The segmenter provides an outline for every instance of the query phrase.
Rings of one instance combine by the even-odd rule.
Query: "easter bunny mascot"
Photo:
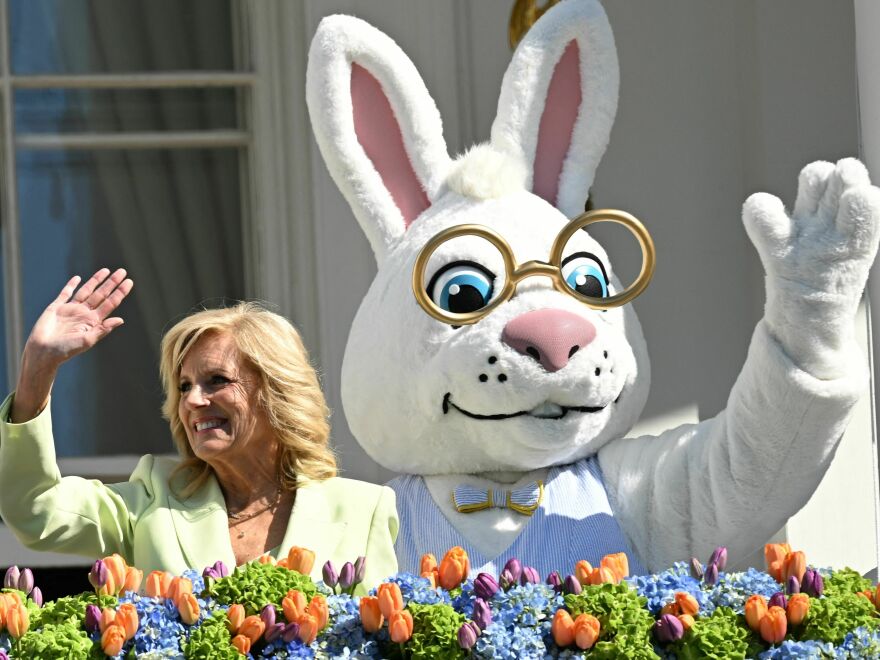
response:
[[[322,21],[311,45],[307,84],[308,104],[317,141],[333,178],[349,202],[374,251],[379,270],[353,322],[343,365],[342,395],[347,419],[358,441],[377,462],[404,475],[393,481],[402,521],[397,547],[401,570],[418,571],[419,555],[461,545],[468,551],[473,569],[497,572],[513,555],[545,575],[583,558],[595,563],[606,553],[626,552],[632,573],[661,569],[690,555],[705,556],[718,544],[743,557],[762,543],[807,501],[828,467],[851,410],[867,383],[867,367],[854,342],[853,319],[877,246],[880,191],[870,186],[865,168],[854,159],[805,167],[792,214],[775,197],[758,193],[745,202],[742,219],[766,269],[766,307],[725,410],[715,418],[669,430],[658,437],[625,437],[644,407],[649,385],[649,362],[641,328],[630,304],[603,309],[582,300],[612,297],[623,289],[603,248],[585,231],[573,231],[562,252],[557,283],[550,276],[524,277],[511,287],[511,261],[544,276],[558,235],[579,215],[610,133],[617,105],[618,71],[613,35],[597,0],[564,0],[546,13],[521,41],[505,75],[490,141],[453,160],[447,155],[439,113],[413,64],[391,39],[355,17],[331,16]],[[413,292],[420,289],[440,312],[480,314],[477,322],[449,323],[428,314]],[[479,225],[455,239],[431,246],[421,274],[414,266],[433,236],[459,225]]]

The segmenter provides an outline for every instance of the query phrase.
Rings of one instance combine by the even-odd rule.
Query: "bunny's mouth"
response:
[[[512,413],[503,413],[486,415],[471,412],[457,405],[451,401],[451,393],[445,393],[443,400],[443,413],[448,414],[451,407],[468,417],[480,420],[503,420],[523,416],[528,416],[543,419],[560,419],[566,416],[569,412],[596,413],[603,410],[608,406],[563,406],[547,401],[529,410],[525,410]]]

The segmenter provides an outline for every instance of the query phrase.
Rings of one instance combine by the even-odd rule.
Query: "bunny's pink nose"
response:
[[[590,343],[596,337],[596,329],[587,319],[570,312],[558,309],[541,309],[525,313],[509,321],[502,332],[502,341],[524,355],[528,355],[538,361],[547,372],[555,372],[563,368],[577,351]]]

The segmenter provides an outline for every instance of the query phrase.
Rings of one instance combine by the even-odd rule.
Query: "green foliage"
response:
[[[818,640],[840,644],[848,632],[863,626],[869,630],[880,629],[880,619],[873,604],[864,596],[848,591],[846,586],[840,585],[839,589],[832,590],[832,594],[821,598],[811,598],[809,611],[800,631],[799,640]],[[850,587],[856,585],[856,580],[849,580]]]
[[[585,586],[580,594],[570,594],[565,596],[565,606],[574,618],[583,613],[591,614],[600,621],[601,629],[599,640],[590,653],[590,658],[627,658],[650,659],[659,658],[652,647],[652,630],[654,619],[645,607],[646,600],[625,583],[620,585],[608,584]]]
[[[835,596],[845,594],[854,594],[861,591],[868,590],[873,591],[874,586],[869,579],[861,577],[861,575],[852,569],[848,568],[834,571],[831,576],[824,578],[824,594],[827,596]]]
[[[31,610],[29,612],[32,627],[37,627],[41,625],[58,624],[68,622],[81,627],[84,621],[86,606],[90,604],[96,605],[101,609],[108,607],[116,608],[118,603],[117,597],[111,596],[98,596],[93,592],[85,592],[76,596],[64,597],[46,603],[43,608]]]
[[[226,626],[227,617],[224,611],[215,611],[211,618],[205,620],[198,628],[194,629],[185,647],[185,657],[197,660],[237,660],[241,657],[236,648],[231,645],[231,638]]]
[[[236,603],[243,605],[248,615],[259,614],[263,607],[270,603],[279,605],[289,590],[293,589],[303,592],[309,601],[317,592],[316,586],[309,577],[289,569],[256,562],[252,562],[236,569],[230,576],[215,581],[206,591],[219,603],[225,605]]]
[[[61,623],[44,625],[40,630],[31,629],[21,639],[18,647],[14,647],[16,657],[38,660],[54,660],[60,658],[67,658],[71,660],[87,659],[91,657],[106,657],[101,650],[100,644],[94,644],[78,623],[70,621]]]
[[[410,604],[408,608],[413,617],[413,634],[411,639],[407,644],[407,650],[413,660],[429,659],[448,660],[462,657],[462,650],[458,644],[457,637],[458,630],[466,620],[464,615],[457,613],[451,606],[443,604],[422,605],[416,604]]]
[[[698,617],[694,624],[681,640],[668,646],[667,649],[674,652],[679,660],[694,660],[701,658],[717,660],[740,659],[755,657],[765,648],[761,641],[746,624],[744,617],[725,607],[718,607],[710,617]]]

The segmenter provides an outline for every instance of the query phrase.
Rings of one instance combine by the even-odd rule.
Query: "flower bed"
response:
[[[156,571],[146,577],[115,555],[96,562],[89,576],[96,591],[43,604],[30,570],[9,569],[0,601],[0,658],[115,657],[256,658],[362,657],[367,658],[764,658],[880,658],[880,589],[851,570],[809,569],[802,554],[782,545],[766,546],[767,571],[725,572],[726,552],[719,548],[705,565],[693,559],[655,575],[628,577],[625,555],[606,556],[597,568],[578,561],[570,575],[551,574],[543,582],[534,570],[512,559],[498,577],[482,573],[468,580],[469,560],[460,547],[449,551],[439,564],[429,554],[422,560],[421,575],[396,574],[366,596],[352,596],[363,573],[364,558],[337,569],[326,563],[323,581],[315,583],[307,577],[315,558],[309,551],[296,547],[278,564],[266,558],[228,572],[221,563],[176,577]]]

